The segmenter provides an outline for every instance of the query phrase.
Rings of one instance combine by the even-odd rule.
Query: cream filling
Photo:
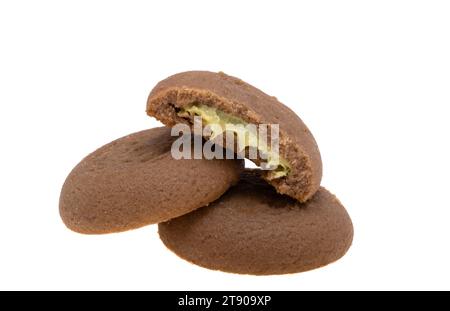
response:
[[[288,175],[291,169],[289,163],[276,152],[272,151],[268,145],[258,138],[258,136],[254,131],[250,131],[248,127],[249,123],[239,118],[212,107],[200,104],[196,104],[183,108],[177,114],[182,117],[193,116],[198,116],[202,118],[203,124],[211,129],[211,135],[209,139],[211,140],[222,134],[226,131],[230,131],[236,134],[238,139],[239,153],[247,147],[258,149],[259,154],[263,156],[266,160],[265,168],[271,170],[268,177],[272,179],[280,178]]]

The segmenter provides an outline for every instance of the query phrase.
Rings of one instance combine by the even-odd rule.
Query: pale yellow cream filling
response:
[[[204,126],[209,126],[211,130],[211,134],[210,139],[213,139],[220,135],[225,131],[231,131],[235,133],[237,138],[241,140],[238,145],[241,147],[241,151],[247,147],[253,148],[257,148],[260,154],[263,154],[267,161],[266,167],[273,168],[269,174],[269,178],[272,179],[280,178],[288,175],[291,169],[289,163],[275,152],[271,151],[269,146],[258,139],[257,134],[247,128],[248,122],[217,109],[206,105],[198,104],[200,105],[195,104],[188,107],[182,108],[178,113],[178,115],[183,117],[190,116],[197,116],[201,117]]]

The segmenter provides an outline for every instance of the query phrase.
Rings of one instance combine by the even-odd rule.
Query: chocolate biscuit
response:
[[[287,196],[277,194],[274,189],[260,180],[260,172],[247,170],[242,174],[241,181],[235,186],[231,188],[219,199],[208,206],[167,222],[159,224],[159,235],[165,245],[179,256],[195,264],[211,269],[243,274],[265,275],[301,272],[317,268],[335,261],[344,255],[352,243],[353,229],[351,219],[337,198],[325,189],[321,187],[307,203],[301,203]]]
[[[71,172],[64,183],[60,197],[60,214],[67,227],[77,232],[91,234],[118,232],[164,221],[184,214],[206,205],[219,197],[233,184],[237,182],[243,164],[243,160],[227,160],[185,159],[175,160],[171,154],[171,146],[176,137],[171,137],[170,128],[160,127],[135,133],[116,140],[102,147],[86,157]]]
[[[197,115],[201,116],[207,113],[212,114],[216,119],[222,116],[231,122],[245,124],[279,124],[279,153],[281,161],[274,171],[265,171],[262,176],[267,181],[276,188],[279,193],[288,195],[302,202],[308,201],[319,188],[322,174],[322,165],[319,150],[313,135],[299,117],[290,109],[281,103],[275,98],[239,79],[222,73],[216,73],[204,71],[191,71],[176,74],[158,83],[150,93],[147,103],[147,114],[155,117],[168,126],[173,126],[177,123],[184,123],[192,125],[193,116]],[[256,164],[260,164],[260,159],[253,160]]]

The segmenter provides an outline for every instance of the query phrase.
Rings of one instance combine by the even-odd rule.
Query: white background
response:
[[[449,119],[450,93],[450,5],[448,1],[391,1],[177,1],[2,1],[0,5],[0,147],[0,289],[147,289],[151,290],[240,289],[302,290],[307,289],[450,289]],[[355,226],[354,245],[343,259],[322,269],[300,274],[266,277],[243,276],[211,271],[189,264],[168,251],[159,240],[156,225],[114,235],[86,236],[74,233],[65,228],[58,215],[59,192],[67,174],[85,155],[113,139],[160,124],[145,115],[146,96],[156,83],[169,75],[186,70],[220,70],[239,77],[276,96],[300,115],[314,134],[321,149],[324,165],[323,184],[338,196],[348,209]]]

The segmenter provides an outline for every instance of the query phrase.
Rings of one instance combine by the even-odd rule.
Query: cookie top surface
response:
[[[60,197],[60,214],[65,224],[72,230],[83,233],[106,233],[123,231],[168,220],[192,211],[213,201],[222,195],[229,187],[237,182],[243,165],[242,160],[174,159],[171,154],[171,145],[178,137],[171,137],[170,128],[161,127],[135,133],[116,140],[96,150],[81,161],[71,172],[64,183]]]
[[[207,268],[236,273],[262,275],[300,272],[320,267],[332,262],[343,256],[350,246],[353,238],[353,228],[352,223],[345,209],[334,195],[322,188],[306,203],[301,203],[286,196],[279,195],[259,178],[259,172],[247,171],[242,174],[241,181],[213,204],[159,225],[160,237],[167,247],[186,260]]]
[[[320,153],[315,139],[303,121],[289,108],[280,102],[275,97],[270,96],[253,86],[237,78],[225,74],[205,71],[190,71],[176,74],[158,83],[150,93],[147,104],[147,114],[155,117],[168,126],[172,126],[177,123],[189,123],[186,119],[179,116],[178,109],[187,107],[193,103],[216,108],[228,114],[238,117],[251,124],[279,124],[280,132],[280,156],[286,159],[291,167],[290,173],[285,177],[274,179],[270,178],[270,173],[266,172],[263,177],[276,188],[279,193],[286,194],[302,202],[308,200],[319,188],[322,175],[322,165]]]

